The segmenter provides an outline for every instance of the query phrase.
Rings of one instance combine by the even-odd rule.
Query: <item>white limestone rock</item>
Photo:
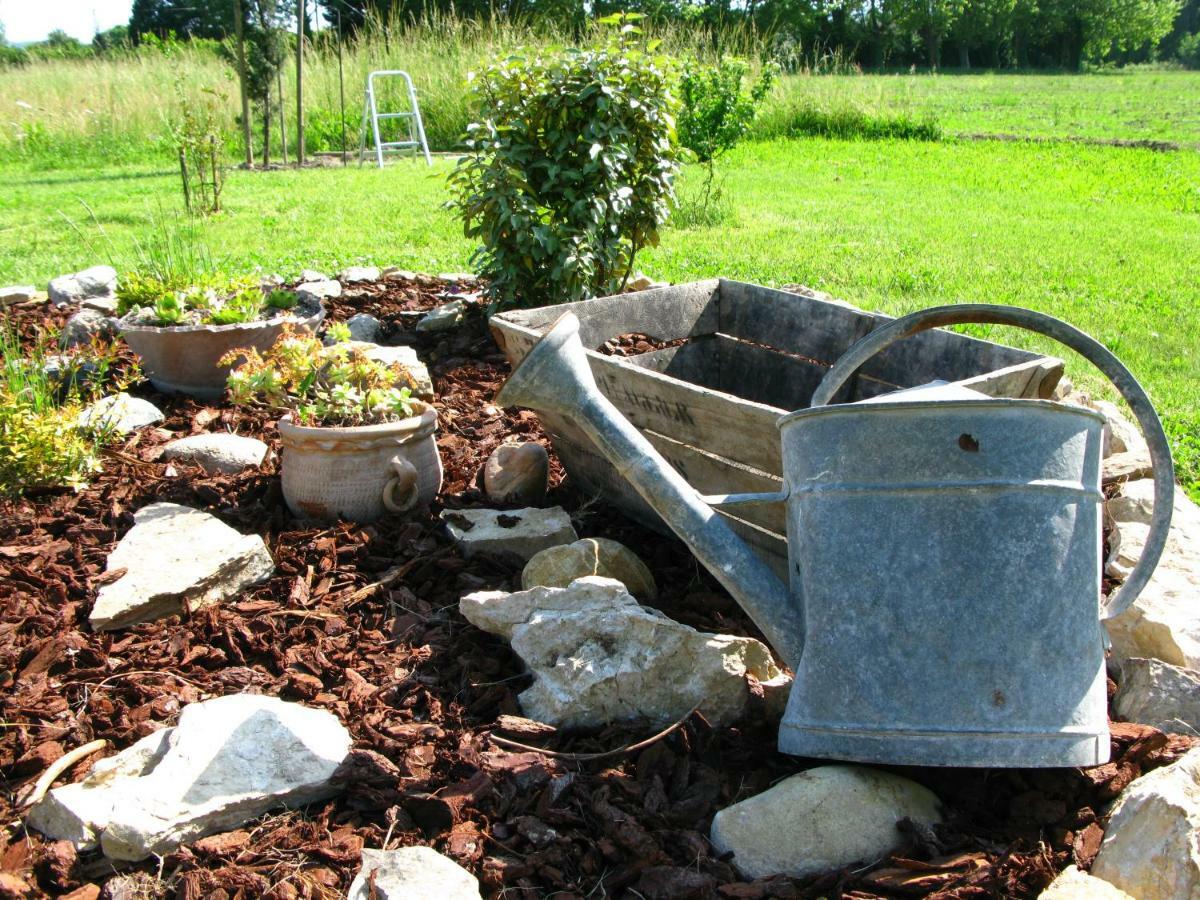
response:
[[[31,285],[15,285],[0,288],[0,309],[14,304],[27,302],[33,299],[37,293],[36,287]]]
[[[371,282],[379,280],[381,276],[381,271],[379,267],[371,266],[353,266],[343,269],[338,276],[339,280],[345,283]]]
[[[418,900],[423,897],[432,900],[481,900],[477,878],[456,863],[428,847],[416,846],[387,851],[368,849],[362,849],[362,866],[351,885],[346,900],[371,900],[372,873],[376,900]]]
[[[1114,711],[1122,720],[1149,725],[1165,732],[1174,732],[1192,735],[1200,733],[1200,673],[1158,660],[1135,657],[1124,661],[1121,667],[1120,685],[1113,704]]]
[[[734,852],[733,864],[747,879],[782,874],[799,878],[856,864],[871,865],[902,846],[903,836],[896,824],[905,817],[927,826],[942,821],[939,799],[925,787],[894,774],[858,766],[832,765],[811,769],[788,778],[764,792],[719,811],[713,819],[710,838],[718,853]]]
[[[331,279],[301,282],[294,290],[300,303],[307,303],[318,302],[328,299],[333,299],[341,296],[342,290],[341,282]]]
[[[522,588],[527,590],[536,586],[567,587],[577,579],[588,576],[597,576],[613,579],[622,583],[630,593],[640,600],[653,601],[658,594],[653,575],[647,566],[633,551],[616,541],[604,538],[585,538],[570,544],[549,548],[538,553],[528,562],[522,572]]]
[[[257,439],[225,432],[192,435],[168,443],[163,450],[163,458],[170,460],[178,460],[199,465],[208,473],[218,473],[235,474],[247,467],[258,467],[263,463],[269,448],[265,442]]]
[[[438,333],[453,330],[462,322],[465,314],[465,306],[463,300],[453,300],[432,310],[419,320],[415,326],[417,331],[425,333]]]
[[[52,838],[72,840],[85,830],[77,824],[85,821],[93,846],[97,835],[104,854],[112,859],[136,861],[172,850],[181,843],[237,827],[279,806],[299,806],[332,796],[340,789],[329,780],[350,749],[350,735],[331,713],[260,695],[236,694],[189,705],[182,712],[177,726],[147,738],[114,759],[113,771],[90,774],[82,783],[51,791],[30,823]],[[86,809],[78,800],[87,794]]]
[[[418,358],[415,348],[407,346],[383,346],[368,342],[354,341],[349,345],[360,350],[369,358],[387,365],[399,364],[410,373],[417,385],[412,389],[413,396],[423,400],[432,401],[434,397],[432,381],[427,366]]]
[[[159,763],[169,748],[173,728],[167,728],[152,733],[120,752],[97,762],[83,780],[52,790],[29,811],[28,825],[56,840],[70,840],[78,850],[94,850],[99,844],[99,837],[111,818],[114,802],[128,790],[131,784]]]
[[[163,421],[165,415],[153,404],[143,399],[133,397],[123,392],[103,398],[84,409],[76,419],[78,427],[110,430],[122,434]]]
[[[1196,601],[1200,594],[1200,509],[1177,485],[1169,539],[1159,564],[1151,580],[1133,605],[1123,613],[1105,623],[1113,644],[1113,656],[1118,663],[1133,657],[1156,658],[1177,666],[1200,670],[1200,617],[1196,612]],[[1122,494],[1106,502],[1106,514],[1114,525],[1106,571],[1112,577],[1123,580],[1132,569],[1148,536],[1153,496],[1153,480],[1143,479],[1122,485]]]
[[[746,676],[754,676],[771,698],[782,698],[790,684],[762,643],[752,639],[700,632],[639,604],[618,581],[585,576],[565,588],[538,587],[520,592],[477,592],[461,598],[460,610],[466,619],[482,629],[508,639],[534,675],[534,684],[518,697],[525,716],[560,727],[596,727],[618,720],[670,724],[699,704],[708,721],[726,725],[745,714],[751,696]]]
[[[119,334],[120,326],[117,320],[97,309],[85,308],[73,314],[64,325],[59,337],[59,345],[61,349],[68,349],[78,346],[88,344],[95,338],[111,339]]]
[[[1059,874],[1051,884],[1039,895],[1038,900],[1137,900],[1123,891],[1104,881],[1078,869],[1074,866],[1070,866]]]
[[[49,298],[56,305],[60,306],[79,303],[86,298],[114,297],[117,285],[117,272],[112,266],[100,265],[72,274],[60,276],[50,281],[48,288]]]
[[[99,589],[89,620],[94,630],[111,630],[214,605],[271,576],[275,564],[259,535],[243,535],[208,513],[171,503],[154,503],[135,513],[135,524],[107,558],[106,571],[126,569],[125,575]]]
[[[1105,441],[1104,457],[1114,454],[1148,452],[1148,446],[1137,426],[1127,419],[1116,404],[1103,400],[1092,400],[1090,406],[1104,415],[1106,422],[1104,431]]]
[[[544,509],[530,508],[511,510],[478,509],[444,510],[440,515],[451,537],[458,542],[462,553],[468,559],[478,555],[501,559],[518,559],[525,563],[538,552],[549,547],[572,542],[578,538],[568,514],[559,506]]]
[[[478,276],[471,273],[440,273],[437,277],[441,280],[458,284],[464,286],[473,286],[478,284],[479,280]]]
[[[499,445],[489,456],[483,470],[483,483],[485,492],[490,500],[500,503],[520,503],[524,505],[537,506],[544,502],[548,488],[549,468],[549,457],[544,447],[535,442],[518,442]]]
[[[382,335],[383,326],[380,320],[374,316],[366,313],[359,313],[350,317],[346,322],[352,341],[376,344]]]
[[[1091,869],[1093,875],[1142,900],[1173,900],[1200,897],[1200,748],[1192,750],[1172,765],[1151,772],[1134,781],[1120,797],[1111,815],[1099,853]]]

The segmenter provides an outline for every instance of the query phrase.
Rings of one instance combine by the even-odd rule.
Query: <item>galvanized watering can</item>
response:
[[[571,418],[744,608],[796,675],[779,736],[779,750],[797,755],[894,764],[954,766],[1089,766],[1109,757],[1102,620],[1125,611],[1148,581],[1167,541],[1175,480],[1168,442],[1150,401],[1131,373],[1102,345],[1065,322],[1028,310],[986,304],[931,308],[884,324],[852,346],[822,380],[809,407],[780,418],[784,487],[779,494],[700,496],[597,389],[577,333],[579,320],[565,314],[531,351],[501,391],[498,402],[551,411]],[[866,402],[828,406],[830,399],[862,363],[898,339],[933,327],[967,323],[1011,324],[1051,336],[1089,359],[1109,377],[1129,403],[1149,443],[1155,479],[1154,515],[1144,552],[1124,586],[1101,607],[1101,415],[1052,401],[991,398],[951,386],[900,392]],[[713,508],[749,502],[787,502],[790,587],[780,582]]]

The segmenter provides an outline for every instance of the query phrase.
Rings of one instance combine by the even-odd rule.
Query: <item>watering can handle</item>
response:
[[[847,350],[822,380],[813,397],[811,407],[824,406],[857,369],[870,358],[899,339],[936,327],[963,324],[998,324],[1014,326],[1047,335],[1082,355],[1106,375],[1129,404],[1148,442],[1154,474],[1154,505],[1149,536],[1135,568],[1120,589],[1109,598],[1102,611],[1102,619],[1113,618],[1129,607],[1149,581],[1166,544],[1173,507],[1174,489],[1174,470],[1168,441],[1152,403],[1132,373],[1103,345],[1085,333],[1058,319],[1029,309],[987,304],[962,304],[929,308],[885,323],[859,340]]]

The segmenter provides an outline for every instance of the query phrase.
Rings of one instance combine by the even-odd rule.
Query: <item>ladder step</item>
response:
[[[381,113],[376,115],[375,118],[380,119],[403,118],[410,118],[414,116],[414,112],[398,112],[396,113]]]
[[[408,141],[404,142],[383,142],[378,145],[381,149],[415,147],[420,146],[419,142],[415,141]]]

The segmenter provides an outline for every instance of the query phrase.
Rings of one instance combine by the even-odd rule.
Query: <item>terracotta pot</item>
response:
[[[287,507],[298,517],[324,520],[343,519],[359,522],[371,522],[387,512],[403,512],[434,499],[442,484],[442,467],[434,436],[437,423],[436,411],[426,403],[412,401],[417,414],[400,422],[350,427],[299,426],[293,423],[289,414],[277,423],[283,448],[281,466],[282,488]]]
[[[322,306],[307,316],[286,315],[249,323],[168,327],[121,324],[122,337],[141,359],[143,370],[156,389],[165,393],[182,393],[206,400],[218,399],[224,395],[227,377],[231,367],[218,365],[217,361],[229,351],[240,347],[255,348],[261,351],[268,349],[281,334],[286,323],[291,323],[296,331],[314,332],[326,315]]]

